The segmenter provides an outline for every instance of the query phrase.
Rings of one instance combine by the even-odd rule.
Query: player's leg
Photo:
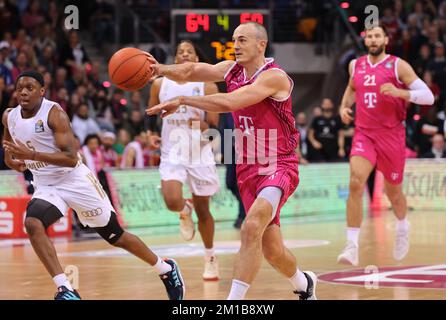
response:
[[[46,229],[61,218],[63,215],[60,209],[48,201],[34,197],[27,206],[27,212],[24,224],[31,243],[35,252],[45,267],[48,272],[52,277],[58,291],[55,297],[58,300],[76,300],[80,299],[79,295],[72,287],[59,262],[55,248],[53,244],[46,233]],[[62,199],[56,199],[55,194],[51,197],[60,201]],[[67,209],[66,205],[62,204],[61,207]],[[38,194],[41,194],[41,187]],[[62,209],[65,213],[67,211]]]
[[[285,247],[280,228],[277,224],[271,224],[266,229],[263,235],[262,242],[262,248],[264,257],[276,270],[287,278],[291,283],[294,289],[294,293],[298,294],[303,299],[309,299],[316,300],[316,294],[315,296],[317,278],[315,274],[309,271],[303,272],[297,267],[296,258],[289,249]]]
[[[402,260],[407,254],[409,250],[409,234],[410,226],[409,222],[407,218],[407,205],[406,198],[402,190],[402,184],[393,184],[385,180],[385,188],[387,196],[391,203],[394,212],[397,219],[395,245],[394,243],[393,255],[396,260]]]
[[[149,249],[141,239],[134,235],[123,230],[119,223],[114,209],[99,182],[87,167],[82,165],[71,174],[69,179],[58,187],[58,191],[67,204],[77,212],[80,222],[84,225],[94,228],[102,238],[112,245],[126,250],[150,265],[157,271],[166,288],[169,299],[174,300],[183,300],[185,289],[183,280],[178,266],[174,260],[170,259],[162,259]]]
[[[363,216],[362,203],[363,194],[368,177],[373,169],[374,165],[369,160],[364,157],[355,155],[350,158],[350,171],[349,194],[347,202],[347,244],[343,252],[337,258],[338,263],[358,265],[359,261],[358,253],[359,241],[359,232]]]
[[[250,208],[241,229],[241,246],[235,258],[233,280],[231,290],[227,300],[239,300],[244,299],[246,293],[260,268],[262,257],[262,238],[265,230],[271,220],[272,212],[272,207],[268,200],[258,197],[254,202]]]
[[[161,183],[163,197],[167,207],[169,210],[179,214],[180,224],[180,232],[183,238],[187,241],[192,240],[195,234],[195,225],[192,218],[193,204],[191,200],[183,198],[183,194],[182,190],[183,184],[181,181],[175,180],[162,180]]]
[[[187,180],[189,185],[189,189],[192,190],[194,207],[198,220],[198,227],[205,249],[205,255],[203,279],[206,280],[219,280],[218,262],[214,249],[214,219],[210,211],[210,197],[218,192],[220,185],[215,165],[209,165],[211,166],[193,167],[187,167],[188,176]]]

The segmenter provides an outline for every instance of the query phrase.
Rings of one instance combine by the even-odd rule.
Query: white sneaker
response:
[[[219,272],[218,261],[216,256],[213,256],[209,258],[205,257],[204,271],[203,276],[203,280],[208,281],[215,281],[219,280]]]
[[[192,220],[193,203],[189,199],[187,200],[186,201],[186,206],[188,206],[190,210],[188,210],[189,212],[185,211],[181,211],[179,215],[180,215],[180,232],[183,238],[187,241],[188,241],[192,240],[195,234],[195,225],[193,219]]]
[[[349,264],[355,266],[359,265],[358,248],[353,241],[348,241],[346,246],[341,254],[337,257],[337,262],[341,264]]]
[[[397,230],[394,246],[393,255],[394,259],[398,260],[398,261],[402,260],[406,256],[409,251],[410,246],[409,239],[409,231],[410,227],[408,226],[409,227],[405,230]]]
[[[295,291],[293,292],[299,296],[299,300],[317,300],[316,294],[317,278],[316,274],[310,271],[303,271],[304,274],[307,279],[308,282],[307,289],[304,293],[304,291],[298,292],[299,291]]]

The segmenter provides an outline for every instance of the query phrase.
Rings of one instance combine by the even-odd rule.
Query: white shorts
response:
[[[192,194],[199,196],[212,196],[218,192],[220,188],[218,173],[215,165],[203,166],[196,167],[183,165],[184,164],[173,164],[162,160],[159,169],[162,181],[176,180],[183,184],[187,183]]]
[[[56,206],[62,214],[66,213],[69,207],[75,211],[80,221],[84,226],[95,227],[103,227],[107,225],[111,217],[111,213],[114,209],[107,195],[97,179],[90,169],[83,164],[81,164],[61,179],[55,185],[35,185],[35,191],[32,198],[36,198],[44,200]]]

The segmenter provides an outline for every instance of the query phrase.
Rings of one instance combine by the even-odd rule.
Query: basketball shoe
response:
[[[307,287],[306,291],[294,291],[292,292],[296,294],[299,296],[299,300],[317,300],[316,294],[317,276],[313,272],[309,271],[303,271],[304,274],[307,279],[308,284]]]
[[[172,270],[164,274],[159,275],[165,286],[169,300],[183,300],[185,295],[185,291],[186,291],[184,282],[179,268],[175,260],[171,259],[164,259],[165,262],[172,266]]]
[[[337,257],[337,262],[341,264],[350,264],[356,267],[359,263],[359,259],[358,248],[353,241],[348,241],[346,246],[341,254]]]
[[[55,295],[54,300],[81,300],[81,298],[77,291],[75,290],[72,291],[65,287],[66,286],[62,286],[58,288],[58,291]]]
[[[204,267],[203,280],[208,281],[215,281],[219,280],[219,272],[218,261],[216,256],[211,256],[213,257],[205,257],[205,263]]]
[[[410,225],[408,224],[406,228],[402,228],[398,230],[397,229],[396,235],[393,252],[393,258],[399,261],[403,259],[407,254],[409,250],[410,245],[409,240],[409,233]]]

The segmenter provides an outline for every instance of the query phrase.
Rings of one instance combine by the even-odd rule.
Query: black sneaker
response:
[[[165,262],[172,266],[172,270],[164,274],[159,275],[165,286],[169,300],[183,300],[185,295],[185,287],[183,279],[178,266],[175,260],[171,259],[164,259]]]
[[[72,291],[65,287],[66,286],[62,286],[58,288],[58,292],[55,295],[54,300],[81,300],[81,298],[77,291],[76,290]]]
[[[303,272],[308,281],[307,290],[305,291],[292,291],[299,296],[299,300],[317,300],[315,292],[316,291],[317,277],[314,273],[310,271],[305,271],[307,272]]]

